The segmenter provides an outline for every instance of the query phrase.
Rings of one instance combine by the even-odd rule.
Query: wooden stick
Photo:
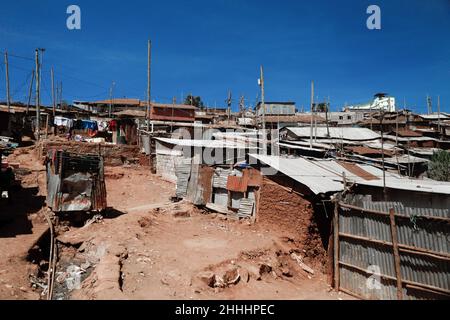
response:
[[[402,244],[398,244],[399,250],[402,252],[419,255],[425,256],[446,261],[450,260],[450,255],[442,253],[431,251],[427,249],[419,248]],[[365,241],[382,245],[390,246],[394,245],[390,242],[384,241],[361,236],[353,235],[345,233],[339,233],[339,236],[353,239]]]
[[[334,210],[333,224],[334,244],[334,280],[335,290],[339,291],[340,282],[339,275],[339,234],[338,217],[339,219],[338,210],[338,203],[336,200]]]
[[[409,280],[405,280],[401,281],[407,285],[412,285],[442,293],[446,295],[450,296],[450,291],[442,288],[436,287],[429,285]],[[339,260],[339,264],[352,269],[358,270],[367,275],[372,275],[371,273],[367,273],[369,272],[365,269]],[[383,274],[379,274],[380,277],[384,279],[395,281],[396,279],[397,278],[387,275]],[[341,289],[340,287],[340,291],[344,291]]]
[[[397,284],[397,296],[398,300],[403,300],[402,284],[401,271],[400,258],[398,245],[397,234],[397,230],[395,220],[395,215],[393,207],[389,210],[390,218],[391,235],[393,247],[393,252],[395,265],[395,269]]]
[[[343,202],[339,202],[339,205],[342,207],[354,210],[378,215],[389,216],[389,213],[374,210],[366,209],[352,205],[346,204]],[[419,217],[421,218],[440,221],[450,222],[449,218],[434,216],[422,215]],[[410,219],[410,217],[405,215],[397,214],[394,215],[401,218]]]

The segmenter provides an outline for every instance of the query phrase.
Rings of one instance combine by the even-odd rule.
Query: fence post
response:
[[[339,275],[339,227],[338,218],[339,220],[338,211],[338,201],[335,201],[334,214],[333,220],[334,248],[334,279],[335,291],[339,291],[340,282]]]
[[[389,211],[390,218],[391,238],[392,236],[393,252],[395,265],[395,269],[397,282],[397,299],[402,301],[403,297],[402,284],[401,272],[401,268],[399,252],[398,244],[397,231],[395,220],[395,215],[394,210],[392,207]]]

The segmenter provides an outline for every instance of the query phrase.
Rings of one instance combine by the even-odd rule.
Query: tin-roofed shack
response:
[[[82,156],[64,151],[52,150],[48,152],[46,159],[47,175],[47,205],[55,212],[101,211],[106,209],[106,190],[104,178],[104,171],[103,158],[99,156],[86,154]]]

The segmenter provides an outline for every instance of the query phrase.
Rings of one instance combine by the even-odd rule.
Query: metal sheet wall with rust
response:
[[[434,299],[446,296],[450,293],[450,267],[448,239],[450,232],[450,223],[441,217],[445,214],[441,209],[423,208],[403,208],[401,202],[394,203],[372,202],[370,197],[364,197],[362,206],[360,210],[341,208],[339,214],[339,233],[344,234],[339,237],[340,287],[366,299],[396,299],[396,277],[393,254],[389,217],[375,214],[362,210],[367,209],[387,213],[390,208],[395,208],[398,240],[399,245],[409,246],[409,251],[400,250],[400,264],[404,299]],[[369,284],[374,272],[380,272],[380,288],[374,289]],[[417,251],[435,252],[427,255],[414,253],[415,247]],[[347,197],[346,201],[355,206],[355,198]],[[430,216],[430,212],[438,219],[424,219],[425,214]],[[382,240],[384,244],[362,239]],[[345,236],[345,234],[362,238],[357,239]],[[417,289],[415,283],[423,289]],[[425,213],[421,216],[417,213]],[[415,214],[411,215],[412,210]]]
[[[103,158],[97,155],[80,155],[63,151],[49,150],[46,160],[47,164],[47,204],[54,212],[71,211],[101,211],[106,209],[106,188],[104,178],[104,171]]]

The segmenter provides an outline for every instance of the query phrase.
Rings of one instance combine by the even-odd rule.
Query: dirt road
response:
[[[174,185],[163,180],[141,167],[115,167],[106,169],[107,200],[110,208],[101,219],[96,219],[83,227],[65,226],[58,237],[60,244],[60,258],[55,299],[346,299],[350,297],[329,290],[321,270],[314,270],[314,274],[305,272],[289,254],[295,251],[290,240],[284,236],[282,230],[272,229],[243,221],[228,220],[222,215],[206,213],[184,201],[176,203],[170,202],[170,196],[174,194]],[[38,289],[32,290],[27,276],[37,267],[27,260],[30,249],[46,229],[43,217],[45,188],[45,177],[42,166],[36,160],[34,153],[15,154],[11,159],[20,163],[21,167],[33,171],[24,178],[24,188],[39,187],[35,196],[24,195],[26,200],[6,210],[10,213],[20,207],[20,213],[16,219],[0,226],[0,299],[39,299]],[[4,235],[19,218],[30,225],[25,234]],[[79,286],[69,286],[70,272],[74,268],[81,274]]]

